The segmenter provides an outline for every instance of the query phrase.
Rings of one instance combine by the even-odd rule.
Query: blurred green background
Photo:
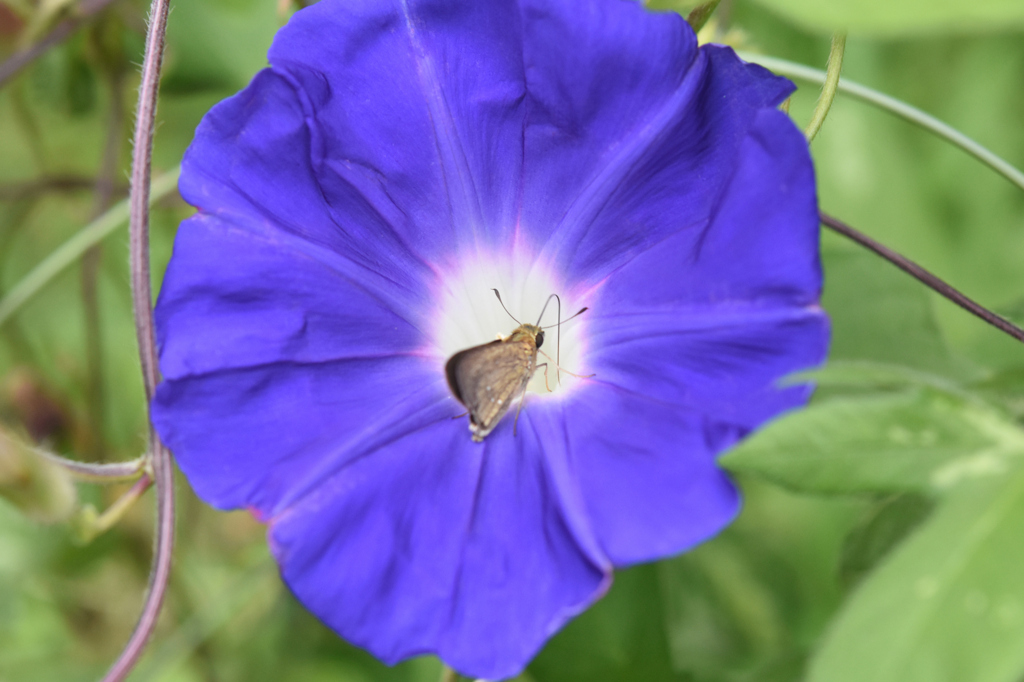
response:
[[[835,326],[832,353],[811,409],[783,419],[725,460],[743,485],[747,503],[739,521],[719,537],[686,555],[622,572],[609,596],[554,638],[522,677],[540,682],[635,680],[753,681],[816,680],[1017,680],[1024,678],[1024,433],[1024,349],[847,241],[825,233],[826,306]],[[720,41],[824,69],[832,27],[851,27],[843,75],[921,107],[1021,167],[1024,163],[1024,3],[1012,0],[970,3],[863,0],[726,0],[713,20]],[[127,192],[131,124],[147,7],[139,0],[116,0],[0,89],[0,296],[71,235]],[[902,252],[1011,319],[1024,323],[1024,192],[960,151],[901,120],[840,95],[813,146],[822,207]],[[303,681],[436,680],[440,664],[430,657],[389,668],[341,641],[302,609],[281,585],[258,524],[245,513],[217,513],[206,507],[179,481],[178,543],[170,591],[156,636],[131,681]],[[128,282],[126,230],[120,229],[0,327],[0,430],[81,459],[119,461],[142,453],[146,429]],[[84,543],[72,522],[41,523],[38,512],[0,499],[0,681],[96,680],[116,656],[137,619],[151,558],[151,492],[112,530]],[[172,5],[153,174],[175,167],[206,109],[242,88],[262,65],[272,37],[295,7],[277,0],[179,0]],[[75,13],[76,2],[0,1],[0,62]],[[152,214],[153,282],[159,283],[178,223],[192,211],[176,196],[159,201]],[[104,508],[127,487],[79,485],[78,503]],[[810,119],[818,88],[800,82],[790,113],[800,127]],[[687,12],[691,5],[670,0],[652,5]]]

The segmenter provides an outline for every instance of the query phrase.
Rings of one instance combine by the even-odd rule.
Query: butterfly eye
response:
[[[544,339],[544,331],[539,331],[536,336],[536,348],[540,348],[542,346]]]

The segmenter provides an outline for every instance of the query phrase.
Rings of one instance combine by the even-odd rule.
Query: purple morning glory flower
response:
[[[221,509],[247,507],[269,524],[269,540],[286,582],[304,604],[345,638],[389,662],[433,652],[464,674],[494,679],[516,674],[555,631],[608,590],[614,568],[679,553],[716,534],[738,513],[738,492],[715,463],[716,455],[771,417],[806,401],[807,387],[779,387],[780,378],[824,359],[828,321],[818,306],[820,283],[814,174],[803,137],[776,107],[792,90],[791,84],[717,46],[698,47],[693,33],[677,14],[655,14],[624,0],[325,0],[295,15],[274,41],[267,68],[243,91],[206,115],[184,160],[180,193],[200,211],[181,226],[156,310],[164,381],[153,406],[155,423],[200,497]],[[560,294],[564,317],[585,305],[589,311],[546,335],[549,355],[560,330],[560,366],[583,377],[536,373],[515,430],[511,412],[478,444],[445,380],[446,359],[516,328],[490,291],[496,287],[513,315],[532,325],[550,293]],[[551,306],[542,324],[557,323]]]

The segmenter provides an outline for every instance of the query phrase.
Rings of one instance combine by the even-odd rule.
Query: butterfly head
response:
[[[523,324],[516,328],[506,341],[532,343],[534,347],[539,349],[542,345],[544,340],[544,332],[542,328],[536,325],[528,324]]]

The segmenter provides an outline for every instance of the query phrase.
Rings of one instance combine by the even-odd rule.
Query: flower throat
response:
[[[505,306],[497,289],[492,289],[505,312],[519,325],[509,336],[463,350],[450,357],[445,367],[447,381],[454,396],[465,407],[470,418],[470,431],[474,442],[481,442],[496,427],[518,395],[519,399],[513,429],[515,435],[519,415],[524,404],[527,387],[536,370],[540,367],[545,368],[545,386],[551,391],[547,376],[547,362],[537,365],[538,352],[551,361],[551,357],[539,350],[545,340],[544,328],[539,325],[548,304],[553,297],[558,305],[558,322],[551,327],[559,328],[562,323],[560,298],[554,294],[549,295],[535,325],[520,323]],[[556,348],[556,359],[552,361],[556,368],[556,381],[560,381],[560,372],[564,370],[558,364],[560,357],[560,336]],[[571,320],[586,311],[585,306],[565,321]],[[583,378],[570,372],[565,373]]]

